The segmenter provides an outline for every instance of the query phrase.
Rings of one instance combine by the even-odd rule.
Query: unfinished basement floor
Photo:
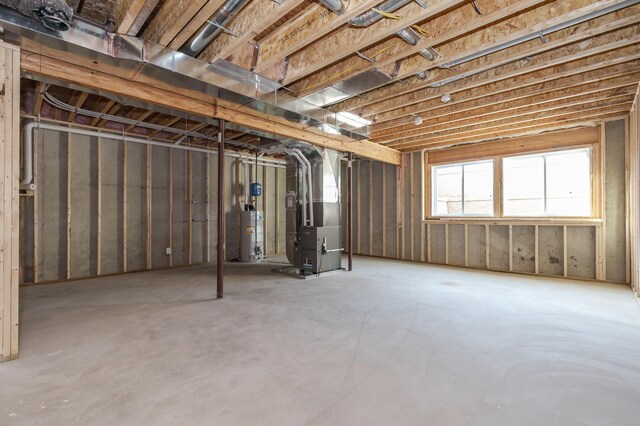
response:
[[[21,359],[0,365],[0,424],[49,425],[199,424],[240,425],[638,425],[640,409],[640,307],[630,289],[625,286],[543,279],[356,257],[357,271],[304,281],[269,273],[273,265],[228,264],[225,300],[215,302],[215,267],[207,266],[134,274],[22,289]]]

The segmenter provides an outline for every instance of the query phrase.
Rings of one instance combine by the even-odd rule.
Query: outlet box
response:
[[[171,249],[169,246],[167,249],[166,247],[166,253],[167,255],[171,255],[172,250]]]

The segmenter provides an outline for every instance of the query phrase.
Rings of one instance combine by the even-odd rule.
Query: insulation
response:
[[[6,0],[2,2],[28,16],[41,21],[49,29],[60,31],[65,31],[69,29],[74,13],[73,9],[63,0]]]

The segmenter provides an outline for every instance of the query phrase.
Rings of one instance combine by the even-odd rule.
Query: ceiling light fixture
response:
[[[452,98],[450,94],[443,94],[440,99],[442,103],[448,103],[452,101]]]
[[[423,123],[423,119],[419,116],[415,114],[411,114],[414,116],[414,124],[417,126],[421,125]]]

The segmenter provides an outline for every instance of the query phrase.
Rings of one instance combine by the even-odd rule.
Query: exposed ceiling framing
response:
[[[337,112],[349,112],[371,121],[370,145],[402,151],[410,151],[504,138],[559,128],[589,126],[601,119],[627,113],[640,79],[640,5],[624,0],[474,0],[434,0],[408,3],[367,27],[354,27],[349,20],[385,2],[378,0],[351,0],[342,16],[335,14],[320,3],[307,0],[251,0],[199,54],[199,59],[208,61],[225,60],[280,82],[300,98],[360,78],[364,72],[375,70],[387,79],[372,87],[362,86],[361,92],[322,106]],[[177,50],[202,29],[226,2],[222,0],[119,0],[108,2],[86,0],[79,16],[101,23],[112,17],[119,33],[143,37]],[[149,118],[150,112],[103,101],[98,107],[106,112]],[[414,46],[394,34],[410,26],[417,31],[420,39]],[[80,92],[68,94],[67,100],[74,105],[81,105],[89,99]],[[174,124],[193,127],[200,124],[177,119]],[[434,56],[429,59],[419,53],[426,49]],[[42,93],[43,84],[34,87],[34,93]],[[99,126],[109,126],[104,120],[93,121]],[[43,101],[36,95],[34,109]]]

